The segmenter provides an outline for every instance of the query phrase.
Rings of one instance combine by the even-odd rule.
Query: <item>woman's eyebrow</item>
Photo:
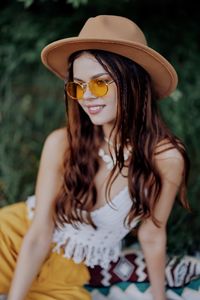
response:
[[[105,73],[99,73],[92,76],[91,79],[95,79],[101,76],[105,75],[109,75],[110,74],[103,72]],[[76,77],[74,77],[74,80],[83,81],[83,80]]]

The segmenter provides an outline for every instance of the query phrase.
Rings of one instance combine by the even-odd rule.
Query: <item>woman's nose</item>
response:
[[[90,90],[88,83],[85,87],[85,90],[83,96],[83,100],[88,100],[97,98],[92,94],[92,92]]]

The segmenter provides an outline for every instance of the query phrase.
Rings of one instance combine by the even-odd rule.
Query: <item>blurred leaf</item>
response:
[[[33,4],[34,0],[16,0],[19,2],[23,2],[24,3],[24,7],[27,8],[31,6]]]
[[[72,4],[72,5],[74,8],[78,8],[79,6],[83,4],[84,5],[88,3],[88,0],[67,0],[67,3]]]

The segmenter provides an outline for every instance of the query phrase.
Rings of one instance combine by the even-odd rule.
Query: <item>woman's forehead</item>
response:
[[[73,71],[74,77],[82,79],[90,77],[90,78],[98,74],[107,74],[107,72],[103,67],[92,54],[90,54],[85,52],[82,54],[77,58],[75,60],[73,64]]]

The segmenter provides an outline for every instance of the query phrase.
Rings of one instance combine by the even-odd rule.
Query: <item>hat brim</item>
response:
[[[98,39],[90,39],[75,37],[73,38],[68,38],[56,41],[48,45],[42,50],[41,57],[43,63],[48,69],[54,73],[60,78],[65,80],[66,78],[68,59],[71,54],[77,51],[82,50],[88,50],[92,49],[103,50],[119,54],[128,58],[134,61],[140,65],[148,72],[151,77],[153,85],[159,99],[165,98],[171,94],[171,92],[175,90],[178,81],[176,72],[172,65],[161,55],[150,47],[137,43],[129,42],[125,40],[116,40]]]

